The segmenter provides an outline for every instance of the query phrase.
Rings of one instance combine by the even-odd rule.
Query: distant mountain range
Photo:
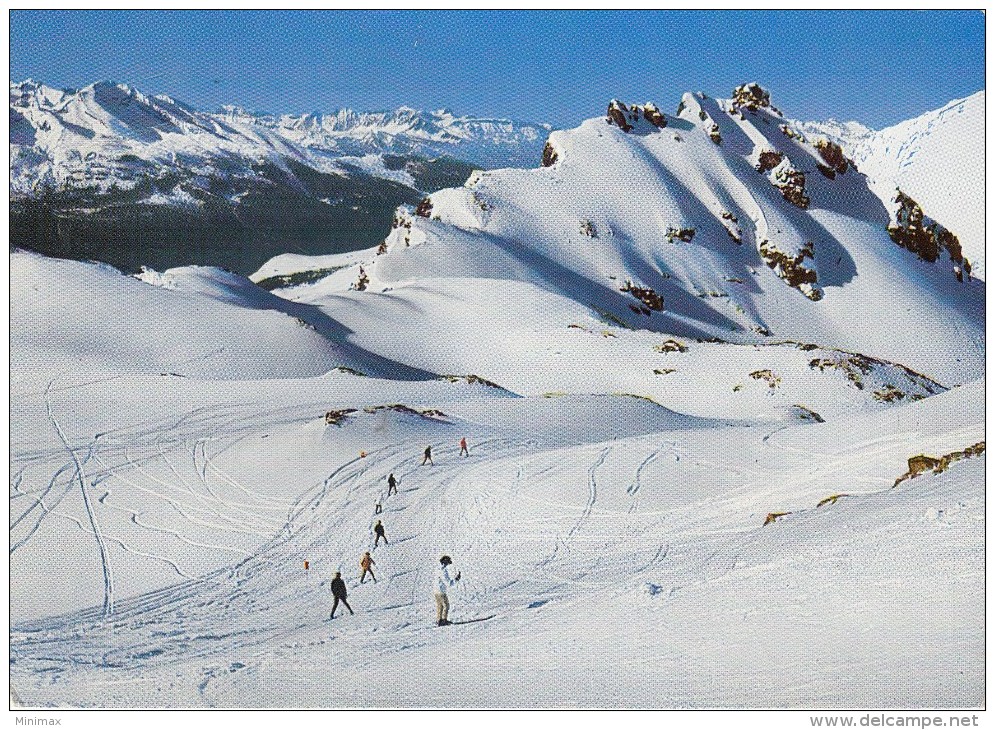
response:
[[[257,114],[230,105],[210,114],[163,95],[150,96],[121,83],[99,82],[78,90],[58,90],[30,80],[10,85],[11,209],[11,244],[54,255],[102,260],[129,269],[190,263],[220,265],[248,274],[277,252],[322,253],[361,248],[383,238],[398,204],[418,202],[424,193],[463,182],[475,168],[537,165],[550,126],[456,116],[445,110],[426,113],[407,108],[381,113],[358,113],[350,110],[297,116]]]

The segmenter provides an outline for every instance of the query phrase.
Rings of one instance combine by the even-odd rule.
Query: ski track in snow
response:
[[[568,538],[572,537],[577,531],[588,519],[593,509],[597,499],[597,482],[595,476],[597,469],[601,467],[611,450],[611,447],[606,446],[601,451],[598,457],[592,464],[588,471],[588,476],[589,498],[579,519],[569,531],[567,535]]]
[[[112,570],[110,564],[104,539],[97,522],[86,488],[86,476],[84,470],[84,464],[71,446],[61,426],[54,415],[48,390],[45,391],[45,399],[48,416],[58,436],[75,463],[76,467],[75,477],[78,481],[87,513],[93,533],[98,545],[103,574],[104,592],[104,613],[108,615],[114,612],[114,590]],[[95,438],[91,443],[87,458],[92,454],[95,442]],[[49,383],[49,388],[55,382],[53,378]]]
[[[320,522],[325,515],[320,509],[329,495],[345,489],[345,505],[361,484],[362,477],[367,474],[369,462],[357,458],[342,464],[320,483],[318,491],[309,490],[302,495],[298,504],[291,508],[284,530],[268,544],[262,547],[258,552],[233,568],[232,574],[242,577],[235,583],[238,590],[244,589],[244,581],[250,578],[251,567],[262,558],[268,563],[281,561],[272,554],[282,546],[288,544],[306,528]],[[204,585],[204,580],[197,580],[160,592],[162,597],[156,601],[153,596],[127,600],[121,606],[121,620],[157,611],[169,605],[173,606],[171,613],[178,617],[184,613],[183,606],[197,605],[196,597],[191,592],[195,586]],[[128,666],[141,666],[142,661],[156,661],[172,653],[169,649],[153,644],[138,644],[132,649],[123,650],[132,657],[143,660]],[[102,657],[98,660],[85,653],[86,659],[71,651],[63,660],[73,664],[83,663],[99,667],[114,664]],[[59,630],[62,622],[56,619],[41,622],[33,627],[31,634],[41,630],[49,633]],[[22,662],[29,658],[25,651],[32,643],[16,641],[18,660]],[[437,497],[443,499],[448,485],[457,479],[459,475],[451,475],[436,489]],[[378,609],[386,611],[408,608],[417,602],[412,595],[412,601],[400,604],[393,604]],[[43,646],[56,645],[65,638],[61,637],[54,642],[35,642],[33,654]],[[289,628],[283,633],[269,636],[266,641],[298,631],[301,627]],[[385,448],[381,456],[388,458],[398,452],[398,447]],[[200,606],[217,605],[220,598],[200,600]],[[36,656],[36,661],[52,662],[51,651],[44,650],[44,658]],[[407,571],[390,576],[395,579],[411,573]],[[407,540],[396,537],[392,544],[399,544]],[[99,621],[90,628],[99,631]],[[129,549],[124,542],[115,539],[124,548]],[[381,464],[381,469],[388,470],[390,465]],[[429,500],[431,496],[425,495],[420,499]],[[479,444],[477,448],[481,450],[485,444]],[[181,572],[178,566],[174,566],[177,572]],[[229,650],[218,647],[219,651]],[[420,571],[414,570],[416,577]],[[415,461],[408,457],[407,462]]]
[[[50,508],[46,506],[45,500],[55,486],[56,482],[63,473],[75,466],[74,461],[69,461],[55,472],[40,496],[25,492],[24,495],[32,498],[36,501],[23,513],[10,524],[11,531],[18,526],[36,507],[40,507],[43,513],[49,512]],[[11,549],[11,553],[28,539],[37,529],[41,523],[41,516],[34,529],[23,539]],[[66,491],[71,490],[75,477],[75,473],[66,480],[67,486],[63,493],[63,497]],[[15,489],[21,485],[19,480]]]

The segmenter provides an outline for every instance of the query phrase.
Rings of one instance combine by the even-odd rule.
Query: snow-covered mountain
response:
[[[216,113],[201,112],[164,95],[149,96],[126,85],[102,81],[79,90],[61,91],[30,81],[10,85],[12,243],[51,254],[97,259],[135,270],[141,265],[166,266],[189,263],[222,265],[248,274],[281,249],[317,253],[367,246],[386,232],[395,206],[420,198],[420,193],[463,182],[474,168],[537,164],[549,127],[502,120],[458,117],[447,111],[424,113],[409,109],[365,115],[347,110],[325,115],[279,116],[252,114],[229,106]]]
[[[31,704],[253,706],[964,706],[979,701],[984,683],[983,538],[985,282],[965,275],[955,236],[905,199],[882,202],[839,145],[787,122],[763,88],[749,83],[725,99],[685,93],[673,115],[652,104],[609,103],[604,114],[548,136],[539,168],[483,171],[398,209],[383,244],[345,254],[276,256],[248,278],[206,267],[186,266],[128,276],[103,265],[12,253],[11,683],[16,696]],[[451,592],[453,627],[435,625],[433,570],[442,554],[451,554],[464,578]],[[341,570],[356,614],[328,619],[329,579]],[[378,582],[359,584],[357,561],[372,549]],[[370,529],[379,518],[391,543],[374,546]],[[369,693],[385,671],[397,679],[388,691]],[[387,497],[385,478],[400,477],[399,493]],[[914,687],[903,679],[912,663],[921,668]],[[435,464],[421,466],[425,445],[432,445]],[[448,661],[446,676],[420,671]],[[471,443],[468,458],[457,455],[462,435]]]
[[[359,157],[372,154],[409,155],[428,157],[450,156],[469,161],[486,168],[533,166],[551,127],[547,124],[530,124],[501,119],[458,117],[446,109],[426,113],[405,106],[391,112],[361,113],[346,109],[327,114],[285,115],[277,116],[252,113],[235,106],[225,106],[217,116],[232,124],[268,129],[306,149],[327,151],[343,155]]]
[[[799,123],[799,128],[805,132],[825,136],[840,144],[862,173],[867,176],[873,190],[885,201],[894,198],[896,188],[916,201],[928,215],[958,236],[965,255],[973,263],[973,275],[985,279],[984,205],[985,139],[985,92],[981,91],[967,98],[952,101],[942,108],[879,131],[874,131],[854,122]]]
[[[589,120],[575,130],[552,132],[546,148],[545,166],[536,170],[502,170],[477,173],[462,187],[432,193],[414,209],[400,209],[391,235],[365,265],[369,292],[423,280],[458,286],[469,278],[493,282],[522,281],[588,310],[604,321],[687,337],[756,344],[787,340],[824,344],[903,363],[945,382],[961,382],[981,376],[984,286],[961,271],[957,243],[942,227],[930,227],[902,207],[890,212],[832,141],[803,139],[766,100],[741,93],[731,101],[685,93],[676,116],[664,115],[654,106],[609,105],[608,116]],[[336,287],[335,278],[304,288],[297,296],[313,301]],[[904,327],[882,331],[873,322],[884,310],[882,301]],[[480,373],[505,385],[510,373],[489,371]],[[395,297],[374,298],[378,309],[391,307]]]
[[[285,168],[288,158],[323,173],[342,174],[356,168],[417,188],[418,180],[407,169],[391,169],[370,156],[388,155],[432,158],[446,156],[471,162],[480,168],[535,165],[550,126],[518,123],[507,120],[458,117],[445,109],[427,113],[408,108],[379,113],[359,113],[346,109],[327,114],[281,115],[256,114],[229,105],[214,113],[202,112],[162,94],[150,96],[124,84],[102,81],[78,90],[57,90],[30,80],[10,85],[10,142],[13,149],[11,189],[14,194],[31,194],[47,186],[58,188],[131,189],[149,177],[191,171],[204,178],[252,174],[252,167],[264,161]]]

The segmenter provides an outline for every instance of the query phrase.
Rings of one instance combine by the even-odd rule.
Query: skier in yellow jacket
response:
[[[372,567],[375,563],[372,558],[369,551],[366,551],[360,559],[360,566],[362,570],[360,583],[364,583],[366,574],[369,573],[374,583],[378,582],[372,570]]]

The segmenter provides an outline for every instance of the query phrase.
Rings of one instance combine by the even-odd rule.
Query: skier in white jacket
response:
[[[443,555],[440,559],[440,565],[436,573],[435,599],[436,603],[438,626],[444,626],[449,625],[448,614],[450,606],[447,592],[448,588],[454,586],[461,578],[461,574],[458,570],[454,578],[450,575],[449,568],[452,564],[451,558],[447,555]]]

